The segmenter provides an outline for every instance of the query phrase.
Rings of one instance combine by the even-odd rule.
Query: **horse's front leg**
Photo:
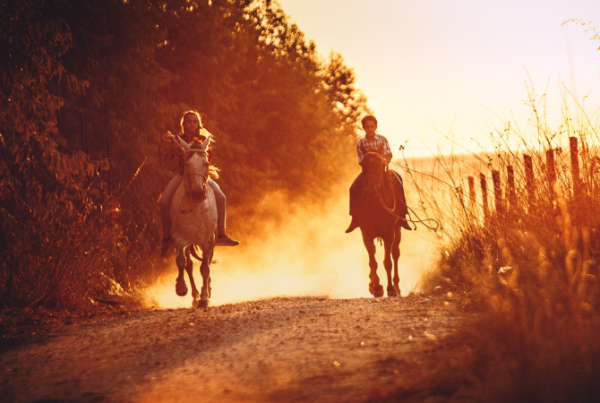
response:
[[[396,290],[392,284],[392,261],[391,257],[394,238],[393,237],[394,234],[392,232],[391,236],[387,236],[384,240],[384,267],[386,271],[387,281],[387,293],[389,297],[393,297],[397,296]]]
[[[393,285],[398,297],[401,295],[399,286],[399,282],[398,263],[400,255],[400,250],[399,246],[401,241],[401,230],[398,225],[395,229],[395,234],[394,241],[392,245],[392,257],[394,266]]]
[[[195,282],[193,276],[193,262],[190,255],[190,248],[194,247],[192,246],[194,245],[188,245],[188,246],[185,250],[185,254],[186,262],[185,269],[188,275],[192,289],[192,296],[194,300],[194,301],[198,299],[200,293],[199,292],[196,287]]]
[[[366,236],[363,231],[363,242],[367,250],[369,257],[369,263],[370,271],[369,276],[370,280],[369,287],[369,291],[373,296],[378,297],[382,297],[384,292],[383,288],[380,283],[380,280],[377,274],[377,269],[378,265],[375,257],[376,249],[374,241],[374,237]]]
[[[186,263],[186,259],[184,253],[184,247],[176,247],[176,262],[178,269],[178,275],[176,279],[176,294],[182,297],[186,295],[188,291],[183,274]]]
[[[209,247],[203,247],[203,252],[202,263],[200,267],[200,271],[202,276],[203,282],[200,295],[200,299],[198,307],[208,307],[210,302],[209,299],[211,296],[210,262],[211,262],[214,249],[213,244]]]

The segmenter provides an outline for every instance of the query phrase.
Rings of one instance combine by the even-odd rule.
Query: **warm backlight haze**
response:
[[[400,157],[399,147],[407,141],[406,156],[429,155],[438,152],[476,152],[492,148],[489,133],[509,122],[525,133],[530,125],[531,109],[526,103],[531,85],[537,97],[547,93],[539,109],[547,108],[547,119],[550,126],[559,124],[564,96],[573,105],[570,94],[580,101],[585,97],[586,110],[595,112],[599,104],[600,40],[590,40],[594,33],[575,23],[560,25],[566,20],[576,18],[600,25],[600,3],[593,1],[522,1],[484,2],[475,0],[441,1],[277,0],[324,57],[332,50],[341,54],[356,74],[358,86],[368,98],[370,107],[379,119],[379,132],[387,136],[395,156]],[[358,230],[348,236],[343,232],[349,221],[346,195],[340,191],[339,199],[317,211],[308,207],[290,212],[286,222],[265,224],[263,230],[271,236],[245,240],[245,245],[236,249],[217,248],[217,264],[213,265],[213,292],[211,303],[220,304],[280,295],[320,295],[338,298],[368,297],[368,258]],[[420,225],[418,232],[402,232],[400,270],[402,295],[418,289],[421,275],[430,268],[435,256],[435,236]],[[191,297],[178,298],[173,291],[175,264],[173,271],[150,292],[159,307],[189,307]],[[385,273],[378,244],[379,276],[385,286]],[[414,207],[416,200],[409,187],[409,204]],[[269,200],[282,209],[286,205]]]
[[[339,191],[337,200],[299,207],[290,205],[275,195],[270,195],[263,201],[269,206],[257,206],[258,210],[269,208],[285,211],[282,221],[264,222],[255,237],[244,238],[241,245],[235,248],[217,247],[215,253],[216,262],[211,265],[212,291],[211,306],[277,296],[321,296],[333,298],[372,298],[368,290],[369,275],[368,257],[359,229],[347,235],[344,231],[350,222],[348,212],[348,198],[344,191]],[[402,231],[401,254],[399,262],[400,287],[403,297],[412,291],[418,291],[422,274],[431,268],[435,258],[435,236],[419,224],[418,231]],[[177,268],[173,257],[164,275],[148,292],[148,304],[161,308],[190,307],[192,299],[189,291],[186,297],[178,297],[174,291]],[[383,246],[377,243],[378,274],[383,286],[387,286],[386,274],[383,264]],[[194,275],[197,286],[201,284],[199,269],[200,262],[194,260]],[[411,207],[416,205],[416,193],[409,188],[407,192]],[[185,278],[188,285],[189,281],[186,273]]]
[[[594,32],[585,32],[586,28],[572,23],[560,26],[565,21],[576,17],[600,27],[600,2],[593,0],[509,0],[497,2],[474,0],[447,1],[443,0],[409,1],[372,0],[278,0],[282,7],[317,46],[317,50],[326,57],[331,49],[342,54],[348,66],[355,69],[358,86],[368,98],[368,103],[379,119],[379,132],[387,136],[394,151],[409,139],[407,150],[413,155],[430,155],[440,147],[443,152],[450,151],[450,142],[445,137],[453,137],[459,152],[490,149],[488,135],[492,124],[502,128],[503,122],[510,121],[525,130],[532,110],[523,103],[528,98],[526,85],[530,79],[538,96],[547,91],[548,120],[551,125],[560,122],[562,84],[580,100],[585,96],[587,109],[595,112],[600,102],[599,53],[600,40],[589,41]]]

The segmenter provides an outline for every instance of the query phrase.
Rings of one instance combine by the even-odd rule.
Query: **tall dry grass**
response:
[[[421,211],[442,223],[439,232],[441,247],[438,270],[426,280],[425,289],[458,292],[464,300],[469,299],[479,311],[478,318],[465,329],[470,354],[461,354],[459,362],[452,368],[445,366],[439,373],[452,371],[432,382],[452,382],[446,394],[477,401],[578,402],[600,401],[600,254],[598,209],[600,202],[600,164],[598,112],[588,114],[582,105],[565,95],[562,110],[562,122],[555,128],[550,128],[537,98],[530,92],[529,103],[532,109],[531,130],[521,131],[508,123],[495,131],[496,148],[494,152],[469,155],[437,156],[434,168],[425,174],[415,168],[415,161],[406,161],[406,168],[418,188]],[[491,171],[499,173],[501,197],[495,202]],[[534,181],[528,185],[524,154],[531,157]],[[509,166],[514,173],[514,193],[507,186]],[[486,179],[488,194],[487,204],[482,196],[481,175]],[[555,171],[553,176],[548,156],[548,150],[553,150]],[[469,191],[468,176],[473,176],[475,193]],[[577,141],[577,153],[569,148]]]

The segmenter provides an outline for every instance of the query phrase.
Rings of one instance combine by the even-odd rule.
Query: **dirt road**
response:
[[[445,295],[433,296],[417,296],[403,298],[333,299],[310,297],[279,298],[200,309],[157,310],[100,320],[81,320],[57,327],[49,334],[21,343],[4,345],[0,357],[0,401],[5,402],[306,402],[347,402],[386,401],[438,363],[440,351],[445,348],[444,337],[455,332],[463,314],[459,302]],[[418,399],[427,398],[427,391]]]

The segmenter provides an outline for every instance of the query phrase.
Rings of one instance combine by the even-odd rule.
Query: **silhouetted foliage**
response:
[[[594,114],[588,114],[581,101],[576,100],[577,110],[570,110],[566,98],[561,109],[563,121],[553,129],[536,107],[540,102],[530,89],[529,105],[538,124],[528,132],[520,132],[517,125],[507,124],[494,134],[498,142],[494,152],[472,155],[470,163],[460,161],[465,156],[448,155],[436,157],[434,166],[443,167],[420,180],[421,205],[440,222],[439,238],[443,241],[437,269],[424,280],[423,290],[445,295],[449,304],[479,309],[479,315],[464,325],[454,336],[467,352],[444,358],[426,386],[431,390],[445,389],[450,402],[457,396],[471,396],[472,401],[499,402],[589,402],[600,400],[600,388],[597,381],[600,370],[600,343],[597,336],[600,331],[600,274],[598,233],[600,221],[594,213],[600,204],[597,190],[600,184],[596,161],[600,160],[596,145],[600,140],[600,131]],[[483,198],[483,185],[475,191],[463,172],[476,173],[472,161],[484,168],[478,173],[483,180],[496,172],[498,197],[493,204]],[[519,151],[508,148],[502,136],[519,138]]]
[[[159,135],[166,130],[177,131],[182,111],[194,109],[203,113],[203,123],[215,136],[214,163],[222,169],[220,184],[227,195],[233,221],[271,191],[285,192],[289,197],[328,197],[328,190],[338,179],[337,172],[354,164],[355,126],[358,116],[367,110],[365,98],[354,88],[354,75],[337,53],[324,60],[296,25],[290,24],[283,11],[269,1],[231,0],[202,1],[104,0],[85,2],[70,0],[26,0],[0,4],[0,84],[1,232],[0,301],[6,306],[48,305],[73,308],[107,296],[117,282],[130,292],[152,269],[152,258],[161,234],[156,201],[173,174],[160,160],[164,148]],[[250,232],[251,228],[240,228],[239,232]]]

